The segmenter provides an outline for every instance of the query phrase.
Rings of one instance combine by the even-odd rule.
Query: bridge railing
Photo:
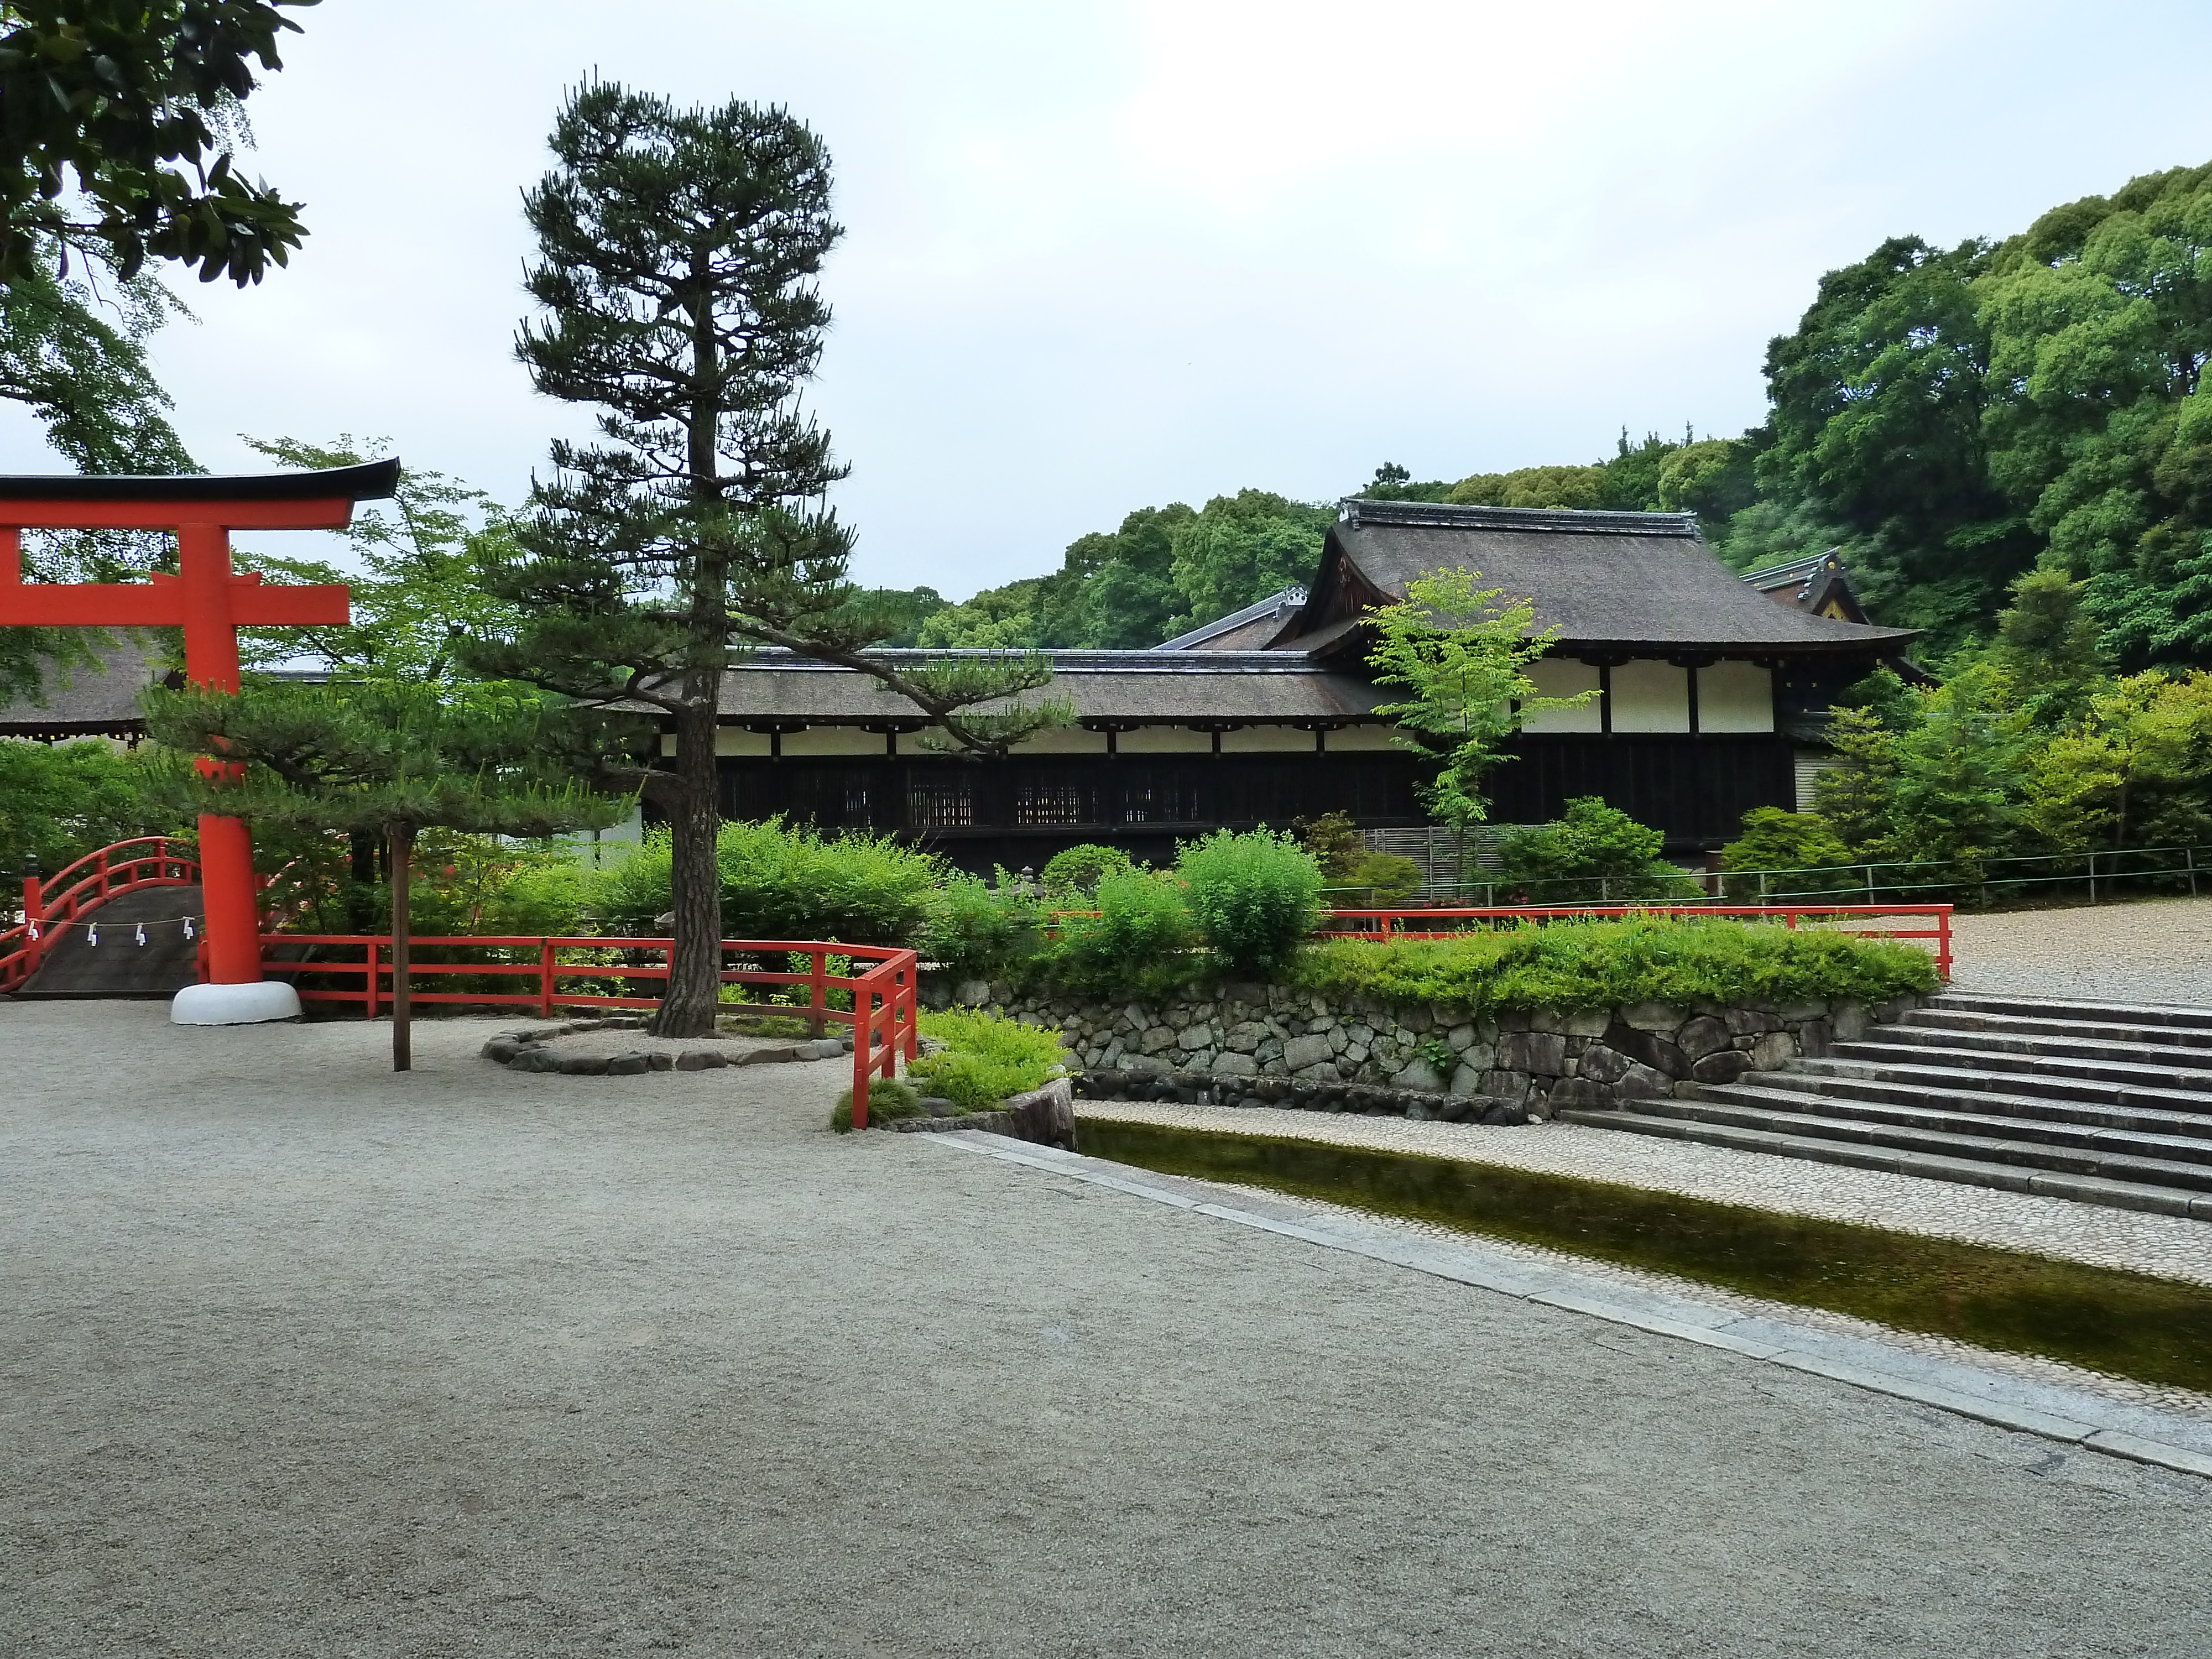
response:
[[[200,879],[196,846],[183,838],[154,836],[131,838],[83,855],[52,877],[26,876],[21,887],[22,921],[0,932],[0,993],[15,988],[38,970],[52,931],[69,926],[119,893],[146,886],[198,884]]]
[[[667,938],[582,936],[417,936],[410,939],[410,1001],[526,1008],[544,1018],[563,1008],[654,1008],[669,977],[673,945]],[[854,1042],[854,1121],[865,1128],[870,1079],[896,1075],[897,1060],[918,1055],[918,963],[913,950],[819,941],[724,939],[720,982],[786,996],[803,988],[805,1000],[720,1002],[720,1012],[803,1018],[817,1036],[831,1024],[848,1027]],[[390,936],[286,933],[264,934],[261,939],[267,973],[296,980],[302,1001],[356,1006],[370,1019],[392,1006]],[[513,990],[414,988],[458,977],[512,983]],[[306,960],[283,959],[276,953],[299,946],[344,954]],[[489,954],[489,959],[423,961],[417,952]],[[343,988],[319,982],[316,976],[352,981]],[[775,958],[787,963],[781,969],[759,965]]]

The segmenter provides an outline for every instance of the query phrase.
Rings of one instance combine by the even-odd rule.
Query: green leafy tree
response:
[[[142,756],[120,752],[104,742],[89,741],[58,745],[0,740],[0,878],[27,874],[33,864],[49,877],[85,854],[133,836],[165,833],[179,827],[181,820],[149,800],[145,785],[148,768]]]
[[[1386,463],[1377,467],[1370,483],[1358,493],[1361,498],[1389,501],[1443,501],[1449,500],[1452,486],[1449,481],[1416,482],[1408,470],[1396,463]]]
[[[1582,703],[1593,693],[1563,699],[1540,696],[1525,669],[1554,643],[1557,629],[1536,632],[1533,605],[1526,599],[1506,600],[1500,588],[1478,589],[1476,572],[1461,569],[1429,572],[1409,581],[1406,601],[1368,611],[1376,638],[1369,659],[1378,682],[1407,693],[1404,700],[1380,707],[1376,713],[1395,722],[1397,741],[1438,767],[1433,781],[1420,786],[1425,804],[1437,820],[1463,832],[1486,819],[1484,775],[1503,758],[1502,742],[1531,714]]]
[[[1333,508],[1298,504],[1271,492],[1247,489],[1232,497],[1216,497],[1172,532],[1171,576],[1181,610],[1167,624],[1170,634],[1209,622],[1289,586],[1308,581],[1318,566],[1324,536],[1334,516]]]
[[[1996,250],[1978,290],[1990,338],[1990,374],[2010,390],[1987,414],[1992,475],[2029,525],[2048,540],[2048,558],[2087,585],[2084,605],[2104,627],[2106,648],[2125,667],[2212,661],[2212,410],[2202,390],[2201,372],[2212,354],[2212,165],[2137,178],[2110,199],[2091,197],[2053,210]]]
[[[1527,468],[1504,474],[1478,474],[1459,481],[1447,496],[1452,503],[1533,508],[1598,509],[1608,506],[1606,467],[1595,464],[1585,465],[1547,465]]]
[[[144,700],[149,735],[179,756],[215,753],[246,766],[243,776],[203,773],[180,762],[167,775],[170,797],[180,811],[237,817],[295,832],[373,836],[383,841],[392,885],[394,1070],[411,1066],[409,981],[411,872],[417,836],[432,827],[531,839],[619,822],[629,803],[586,790],[547,738],[544,709],[537,702],[489,687],[457,689],[371,682],[343,687],[256,687],[236,693],[151,690]]]
[[[817,277],[841,230],[830,213],[830,159],[818,136],[782,110],[739,102],[696,109],[596,81],[570,95],[551,135],[556,165],[525,200],[539,252],[526,283],[543,315],[525,325],[516,348],[541,392],[599,408],[599,443],[554,445],[556,477],[538,486],[520,557],[496,584],[526,615],[514,633],[467,653],[474,672],[534,682],[594,708],[619,703],[657,708],[675,729],[673,764],[630,775],[672,826],[674,961],[656,1026],[665,1036],[710,1030],[719,988],[716,721],[720,679],[732,638],[785,647],[870,675],[909,702],[965,753],[998,753],[1028,732],[1066,717],[1065,705],[1018,701],[1051,678],[1043,660],[1024,653],[899,667],[868,649],[899,631],[901,615],[848,580],[851,533],[821,501],[845,471],[799,398],[817,365],[830,315]]]
[[[5,222],[0,228],[0,286],[47,274],[56,252],[111,267],[127,282],[150,259],[179,263],[208,282],[228,276],[242,287],[284,262],[306,235],[295,204],[237,171],[244,133],[241,105],[256,88],[255,70],[279,70],[278,35],[299,27],[283,14],[313,0],[17,0],[0,13],[0,190],[4,190]]]
[[[403,466],[392,502],[364,504],[344,533],[358,565],[349,571],[325,562],[256,554],[246,563],[295,582],[343,583],[351,589],[352,621],[344,626],[251,629],[240,641],[246,665],[262,668],[307,657],[347,679],[368,678],[442,684],[461,678],[459,643],[511,632],[520,622],[519,609],[488,587],[488,578],[513,561],[515,542],[513,518],[487,495],[435,471]],[[252,448],[287,466],[319,469],[353,466],[382,456],[387,446],[343,437],[323,446],[289,438],[249,441]]]
[[[2212,672],[2199,671],[2180,678],[2152,671],[2106,683],[2090,696],[2079,719],[2036,748],[2027,760],[2030,775],[2021,811],[2027,824],[2054,851],[2072,852],[2130,846],[2196,846],[2212,841]]]

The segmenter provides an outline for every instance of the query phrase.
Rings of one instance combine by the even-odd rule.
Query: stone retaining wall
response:
[[[1917,1000],[1908,997],[1872,1008],[1846,1000],[1679,1007],[1651,1003],[1588,1012],[1504,1012],[1480,1020],[1447,1006],[1385,1006],[1364,997],[1342,1004],[1279,987],[1227,984],[1211,996],[1158,1005],[1098,1003],[1018,994],[1012,987],[975,984],[938,988],[934,1000],[996,1005],[1025,1023],[1058,1026],[1075,1062],[1088,1072],[1215,1080],[1218,1094],[1266,1097],[1283,1091],[1258,1083],[1279,1079],[1308,1091],[1358,1085],[1450,1100],[1480,1100],[1522,1119],[1543,1119],[1562,1106],[1601,1106],[1670,1093],[1693,1094],[1698,1083],[1729,1083],[1747,1071],[1777,1069],[1800,1054],[1823,1055],[1832,1042],[1860,1036],[1870,1023],[1892,1021]]]

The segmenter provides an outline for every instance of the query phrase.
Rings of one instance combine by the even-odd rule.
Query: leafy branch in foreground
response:
[[[1438,763],[1437,776],[1422,787],[1425,803],[1438,820],[1463,831],[1486,819],[1488,807],[1480,789],[1485,773],[1502,760],[1501,742],[1534,714],[1580,705],[1597,694],[1589,691],[1567,697],[1540,696],[1525,670],[1557,641],[1558,629],[1535,631],[1534,607],[1527,599],[1505,601],[1503,588],[1478,589],[1479,573],[1462,568],[1431,570],[1408,582],[1407,600],[1367,611],[1377,638],[1369,659],[1379,683],[1409,693],[1403,701],[1379,707],[1376,714],[1396,722],[1400,744]]]

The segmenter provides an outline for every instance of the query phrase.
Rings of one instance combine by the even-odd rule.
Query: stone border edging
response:
[[[871,1121],[871,1127],[904,1133],[975,1130],[1073,1152],[1075,1138],[1073,1079],[1064,1076],[1051,1080],[1036,1091],[1009,1097],[996,1109]]]
[[[1690,1299],[1649,1292],[1565,1268],[1494,1255],[1472,1243],[1449,1245],[1389,1236],[1378,1223],[1366,1237],[1273,1218],[1153,1184],[1104,1160],[979,1138],[938,1144],[1120,1191],[1128,1195],[1620,1325],[1698,1344],[1982,1422],[2174,1472],[2212,1479],[2212,1450],[2154,1437],[2170,1425],[2188,1438],[2203,1436],[2203,1425],[1958,1363],[1908,1354],[1873,1340],[1817,1331]]]
[[[1102,1068],[1075,1079],[1077,1096],[1088,1100],[1215,1105],[1240,1109],[1273,1107],[1353,1115],[1397,1115],[1413,1120],[1508,1127],[1544,1121],[1540,1114],[1498,1100],[1381,1085],[1322,1083],[1277,1077],[1244,1078],[1188,1071],[1129,1073]]]
[[[503,1034],[488,1040],[480,1051],[483,1056],[516,1071],[543,1074],[581,1075],[634,1075],[667,1071],[696,1072],[718,1068],[840,1057],[851,1052],[850,1040],[824,1037],[748,1050],[733,1056],[715,1048],[691,1049],[676,1054],[638,1049],[611,1056],[554,1054],[546,1045],[554,1038],[599,1030],[642,1030],[646,1022],[641,1018],[612,1017],[573,1021],[556,1027]]]

